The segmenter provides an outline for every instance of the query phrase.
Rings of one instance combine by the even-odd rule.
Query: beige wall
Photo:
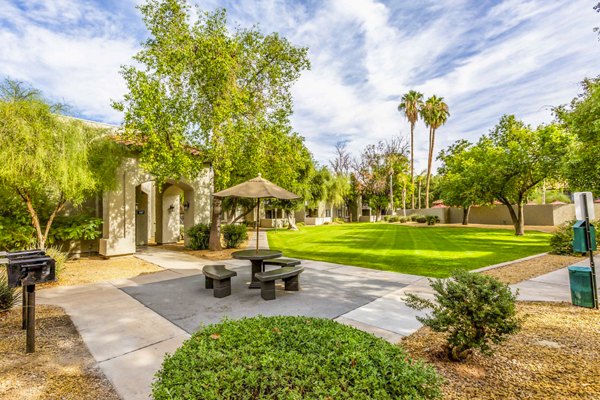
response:
[[[571,220],[575,219],[575,209],[573,204],[547,204],[543,205],[524,205],[524,212],[525,224],[535,226],[557,226]],[[496,205],[494,206],[480,206],[472,207],[469,216],[469,223],[479,224],[502,225],[512,225],[512,221],[506,205]],[[442,223],[462,223],[463,209],[452,207],[450,208],[442,208],[415,210],[407,210],[407,215],[418,213],[428,215],[438,215]],[[600,218],[600,204],[595,204],[595,210],[596,218]]]
[[[127,158],[117,172],[117,187],[112,191],[103,193],[103,236],[99,243],[99,253],[104,256],[115,256],[136,253],[136,187],[154,179],[141,168],[137,159],[133,158]],[[154,203],[152,216],[156,222],[156,226],[149,229],[150,234],[155,228],[155,238],[158,243],[166,243],[178,240],[180,227],[179,216],[179,202],[174,203],[176,197],[173,192],[183,193],[190,206],[184,215],[184,222],[187,227],[201,222],[209,224],[212,188],[212,170],[207,164],[201,174],[191,181],[171,182],[161,188],[155,186]],[[167,212],[170,205],[174,206],[173,212]]]

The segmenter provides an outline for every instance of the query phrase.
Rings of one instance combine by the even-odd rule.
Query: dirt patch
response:
[[[433,365],[445,379],[443,390],[445,399],[596,399],[600,398],[600,327],[600,312],[563,303],[535,303],[519,302],[517,314],[525,320],[522,330],[496,349],[496,353],[490,357],[478,355],[463,363],[453,363],[440,358],[439,351],[444,342],[443,334],[435,333],[424,327],[401,342],[412,357],[423,359]]]
[[[60,307],[39,305],[36,308],[36,352],[32,354],[25,354],[25,332],[21,330],[21,321],[20,306],[8,312],[0,313],[0,395],[0,399],[49,399],[118,400],[119,397],[109,382],[99,369],[95,366],[95,362],[70,319]]]
[[[59,281],[52,283],[44,284],[40,289],[58,286],[66,286],[88,284],[101,282],[118,279],[128,279],[139,275],[161,271],[164,269],[132,256],[126,256],[107,259],[100,257],[88,257],[75,260],[67,261],[60,272]]]
[[[501,267],[496,268],[482,272],[482,274],[492,276],[507,284],[514,284],[529,279],[549,273],[584,260],[582,257],[555,255],[545,255],[539,257]]]
[[[231,253],[245,249],[247,246],[248,241],[244,241],[238,248],[230,249],[224,249],[220,251],[200,250],[194,250],[186,249],[182,243],[177,244],[173,244],[163,245],[157,246],[157,248],[163,248],[167,250],[178,251],[194,256],[201,258],[215,261],[216,260],[226,260],[232,258]]]

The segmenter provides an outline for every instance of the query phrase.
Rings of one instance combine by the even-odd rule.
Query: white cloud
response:
[[[418,3],[371,0],[326,0],[306,3],[275,0],[236,1],[232,0],[208,0],[201,3],[204,8],[227,7],[231,22],[247,26],[258,24],[264,32],[277,31],[298,45],[308,46],[313,69],[304,74],[294,88],[295,110],[293,121],[296,130],[307,138],[308,145],[319,161],[326,162],[333,152],[333,144],[339,140],[350,140],[349,145],[356,155],[367,144],[396,135],[409,133],[409,125],[396,108],[401,95],[409,89],[419,89],[427,96],[436,94],[444,97],[450,107],[452,117],[438,132],[437,151],[459,138],[475,140],[490,129],[503,113],[513,113],[533,124],[551,120],[550,107],[567,102],[579,92],[578,84],[584,77],[598,74],[597,57],[600,45],[591,29],[599,23],[590,3],[584,0],[547,1],[541,0],[503,0],[491,8],[476,0],[423,0]],[[31,0],[24,9],[6,0],[0,0],[0,73],[28,81],[45,92],[74,105],[82,115],[116,123],[121,117],[110,108],[110,99],[119,99],[126,88],[118,73],[119,65],[129,63],[139,41],[128,27],[142,23],[131,9],[139,0],[119,4],[126,17],[100,2],[67,0]],[[417,129],[417,168],[424,168],[426,161],[426,129],[421,123]]]

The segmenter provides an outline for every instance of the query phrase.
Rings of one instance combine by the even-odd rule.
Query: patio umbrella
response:
[[[245,182],[213,194],[217,197],[221,198],[226,197],[240,197],[257,199],[256,238],[256,249],[258,252],[259,244],[259,223],[260,199],[265,198],[274,198],[287,200],[297,199],[301,197],[284,189],[261,177],[261,173],[256,177]]]

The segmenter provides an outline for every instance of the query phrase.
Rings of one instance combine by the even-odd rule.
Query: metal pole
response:
[[[591,271],[592,279],[592,298],[595,308],[598,309],[599,308],[598,299],[597,286],[594,257],[592,249],[591,234],[588,209],[587,199],[587,195],[585,193],[582,195],[583,199],[583,208],[585,216],[586,245],[589,254]]]
[[[26,353],[31,353],[35,352],[35,285],[26,285],[27,297],[27,320],[26,343]]]
[[[258,255],[259,245],[259,234],[260,214],[260,198],[258,198],[257,201],[257,208],[256,227],[256,252]]]
[[[27,328],[27,293],[25,287],[21,287],[22,293],[22,330],[28,329]]]

